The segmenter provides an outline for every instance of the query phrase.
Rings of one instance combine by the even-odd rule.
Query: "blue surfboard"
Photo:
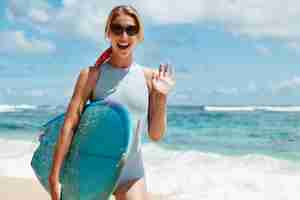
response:
[[[61,200],[107,200],[115,189],[117,180],[126,161],[132,145],[133,137],[132,119],[130,114],[126,108],[119,104],[113,102],[103,101],[97,101],[86,105],[81,116],[80,122],[73,137],[71,146],[63,164],[60,175],[60,180],[62,187]],[[44,125],[44,131],[39,140],[40,144],[34,153],[31,163],[33,169],[40,182],[47,191],[50,192],[49,188],[48,177],[51,169],[55,147],[61,129],[63,125],[65,114],[61,114]]]

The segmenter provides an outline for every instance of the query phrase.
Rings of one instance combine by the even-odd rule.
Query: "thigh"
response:
[[[144,178],[141,178],[136,180],[130,181],[128,183],[121,186],[116,190],[115,195],[116,200],[150,200],[149,195],[147,191],[145,180]]]

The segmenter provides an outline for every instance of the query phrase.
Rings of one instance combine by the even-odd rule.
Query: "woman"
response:
[[[69,104],[62,129],[58,140],[54,156],[51,173],[49,179],[52,200],[60,200],[60,195],[59,172],[66,154],[67,154],[74,132],[80,120],[80,116],[87,101],[89,100],[110,99],[119,102],[128,107],[129,111],[133,113],[135,123],[137,131],[135,138],[134,149],[130,154],[117,182],[117,187],[114,193],[116,200],[140,200],[149,199],[146,188],[143,163],[140,145],[140,135],[144,127],[148,127],[148,134],[151,139],[155,141],[159,140],[164,134],[166,127],[166,107],[167,95],[170,90],[175,84],[171,71],[167,65],[160,65],[159,71],[137,65],[133,60],[133,51],[137,44],[143,40],[144,33],[141,21],[137,12],[133,7],[123,5],[114,8],[111,12],[106,23],[105,32],[106,37],[110,42],[111,48],[107,49],[92,67],[82,69],[76,83],[73,95]]]

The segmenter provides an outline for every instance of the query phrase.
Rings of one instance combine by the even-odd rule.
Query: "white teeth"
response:
[[[124,49],[128,48],[129,46],[129,44],[127,43],[119,43],[117,44],[119,48]]]

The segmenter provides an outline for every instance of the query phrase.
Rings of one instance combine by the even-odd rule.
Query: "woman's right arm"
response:
[[[72,139],[74,133],[80,120],[80,116],[87,101],[89,97],[89,90],[85,90],[88,79],[89,73],[89,68],[81,70],[76,83],[72,97],[68,106],[67,113],[66,111],[64,123],[60,131],[53,158],[52,168],[49,177],[49,182],[52,200],[60,200],[60,189],[59,176],[61,167],[67,153],[68,153],[69,149]]]

